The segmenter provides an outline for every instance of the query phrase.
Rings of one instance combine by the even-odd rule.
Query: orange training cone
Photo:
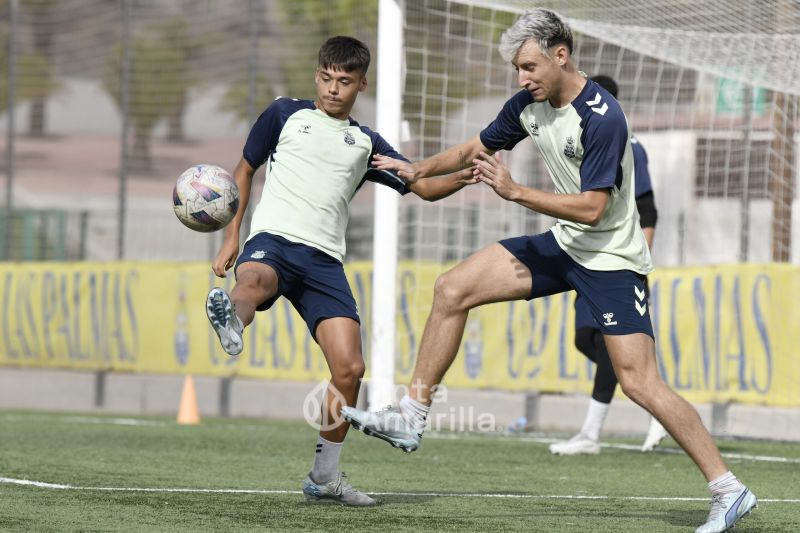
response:
[[[198,409],[195,388],[191,375],[186,375],[183,385],[177,418],[177,423],[185,425],[193,425],[201,423]]]

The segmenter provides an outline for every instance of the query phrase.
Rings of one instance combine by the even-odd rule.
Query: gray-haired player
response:
[[[653,265],[636,210],[630,130],[621,108],[612,95],[578,71],[572,59],[573,38],[570,28],[553,12],[537,8],[524,14],[503,34],[499,53],[515,67],[522,90],[509,99],[494,121],[474,138],[415,164],[378,157],[378,169],[394,169],[408,182],[476,165],[475,175],[503,198],[559,220],[548,233],[507,239],[482,249],[440,277],[436,282],[433,306],[423,334],[411,384],[399,407],[373,413],[346,408],[341,412],[352,425],[408,451],[418,448],[431,402],[432,389],[439,384],[456,356],[470,309],[492,302],[528,299],[574,290],[587,301],[604,337],[617,376],[625,393],[659,420],[704,473],[713,497],[708,521],[697,529],[697,533],[724,532],[756,505],[756,497],[730,473],[694,408],[669,388],[657,372],[655,347],[644,282]],[[556,184],[554,194],[516,184],[502,160],[491,153],[512,147],[530,135]]]

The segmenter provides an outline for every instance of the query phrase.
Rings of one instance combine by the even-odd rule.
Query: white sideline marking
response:
[[[796,463],[800,464],[800,458],[792,458],[780,456],[754,455],[729,452],[721,452],[722,457],[732,459],[738,459],[767,462],[790,463]],[[478,440],[490,438],[494,438],[494,435],[480,436],[476,436],[468,434],[463,434],[435,432],[426,433],[425,438],[429,438],[447,440]],[[564,441],[560,439],[543,437],[525,436],[512,436],[504,438],[525,442],[532,442],[540,444],[550,444]],[[629,450],[641,452],[641,446],[637,445],[605,443],[600,443],[601,448]],[[665,448],[659,447],[647,454],[685,454],[683,450],[676,448]]]
[[[173,424],[162,421],[137,419],[135,418],[110,418],[82,416],[61,416],[53,417],[41,415],[16,415],[6,414],[1,417],[2,420],[11,421],[23,421],[40,419],[66,423],[80,423],[137,426],[165,427]]]
[[[94,424],[106,424],[132,426],[140,426],[163,427],[170,425],[165,422],[148,420],[143,420],[132,418],[111,418],[109,419],[98,417],[69,416],[71,417],[64,417],[63,421],[66,422],[87,423]]]
[[[614,500],[637,501],[697,501],[706,502],[709,498],[683,497],[617,496],[599,495],[546,495],[524,494],[470,493],[424,492],[370,492],[369,494],[380,496],[431,497],[518,499],[545,500]],[[0,483],[35,487],[46,489],[91,491],[126,492],[177,493],[209,493],[232,494],[298,495],[302,492],[295,490],[247,489],[224,489],[178,488],[118,487],[87,487],[12,478],[0,477]],[[800,503],[800,499],[766,499],[759,499],[759,502],[780,503]]]

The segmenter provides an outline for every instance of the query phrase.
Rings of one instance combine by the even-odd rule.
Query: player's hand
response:
[[[474,184],[479,182],[480,180],[475,173],[475,167],[470,167],[455,173],[460,183],[465,186]]]
[[[479,157],[472,161],[475,165],[473,173],[476,178],[490,186],[499,196],[507,200],[512,200],[519,186],[512,178],[508,169],[503,163],[498,153],[493,156],[485,152],[480,152]]]
[[[222,246],[212,263],[212,269],[216,276],[222,278],[226,278],[226,271],[228,270],[234,265],[239,252],[238,234],[233,238],[225,238]]]
[[[381,155],[377,154],[373,157],[372,166],[380,170],[392,170],[397,171],[398,176],[411,185],[420,179],[419,172],[414,164],[409,162]]]

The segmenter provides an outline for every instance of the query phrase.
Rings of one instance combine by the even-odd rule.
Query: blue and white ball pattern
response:
[[[184,225],[196,231],[203,232],[212,232],[221,229],[231,221],[237,212],[239,204],[239,190],[232,176],[223,168],[213,165],[201,164],[189,168],[180,175],[173,190],[173,201],[175,214]]]

